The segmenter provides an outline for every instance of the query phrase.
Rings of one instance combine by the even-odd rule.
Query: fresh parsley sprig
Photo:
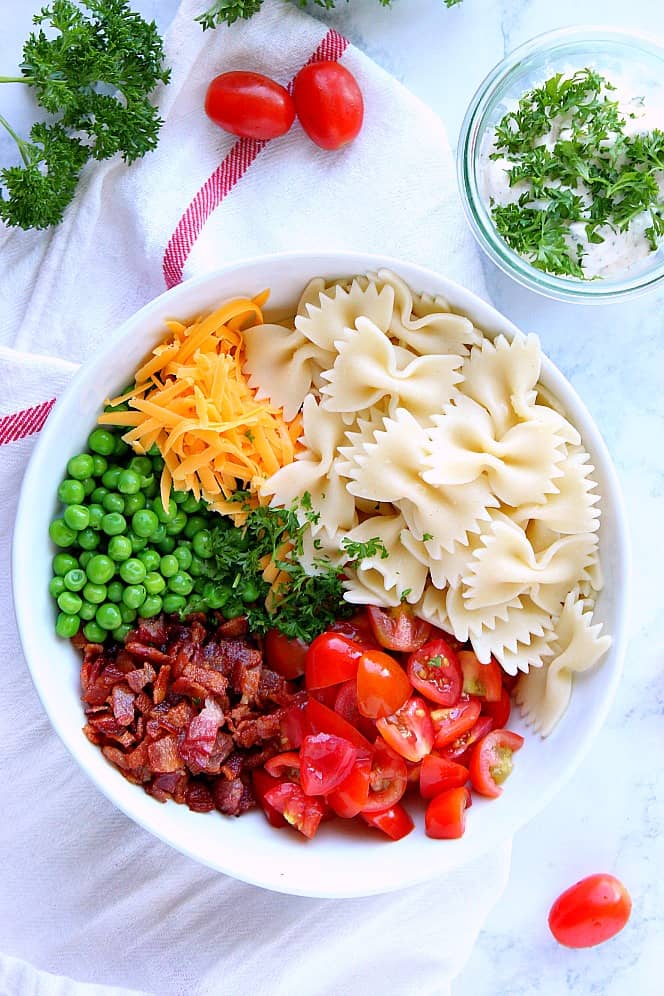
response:
[[[2,115],[0,123],[16,141],[22,164],[1,169],[0,217],[7,225],[27,228],[44,228],[59,223],[75,192],[82,168],[89,159],[103,160],[118,154],[129,164],[156,147],[162,121],[149,98],[159,82],[167,83],[170,73],[164,66],[163,44],[154,22],[149,23],[129,8],[127,0],[55,0],[32,18],[36,28],[24,43],[20,76],[0,76],[0,82],[29,85],[48,120],[34,124],[28,140],[19,136]]]
[[[216,0],[202,13],[195,18],[204,30],[211,29],[223,23],[230,25],[241,19],[246,20],[250,18],[261,9],[264,0]],[[299,6],[305,8],[309,2],[325,9],[333,9],[336,5],[336,0],[292,0]],[[443,0],[445,7],[450,8],[462,2],[462,0]],[[391,6],[392,0],[377,0],[383,7]]]

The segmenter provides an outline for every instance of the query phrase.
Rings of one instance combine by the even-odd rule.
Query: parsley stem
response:
[[[33,77],[23,76],[0,76],[0,83],[29,83],[34,82]]]
[[[30,159],[26,151],[29,144],[16,133],[7,120],[1,113],[0,116],[0,123],[14,139],[19,149],[23,161],[26,166],[30,166]]]

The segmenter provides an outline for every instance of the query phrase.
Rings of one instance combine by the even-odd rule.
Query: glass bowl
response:
[[[607,303],[639,294],[660,284],[664,276],[664,248],[660,247],[623,276],[588,280],[552,275],[536,268],[510,248],[498,233],[490,214],[488,198],[483,191],[480,157],[487,132],[492,129],[525,92],[558,72],[571,72],[588,66],[611,78],[617,77],[652,108],[663,105],[664,49],[653,37],[606,28],[587,26],[559,30],[539,35],[518,48],[492,70],[476,91],[463,122],[459,140],[457,163],[460,192],[469,224],[480,245],[497,266],[524,286],[553,299],[579,303]]]

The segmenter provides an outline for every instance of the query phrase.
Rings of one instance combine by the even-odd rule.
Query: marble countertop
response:
[[[454,996],[591,996],[653,995],[660,992],[664,927],[664,645],[658,621],[661,602],[662,521],[664,517],[664,468],[661,455],[664,436],[664,353],[660,345],[663,336],[664,292],[629,303],[591,308],[551,303],[521,288],[485,260],[487,284],[494,304],[524,330],[538,332],[547,352],[577,388],[597,422],[616,463],[626,497],[633,542],[633,607],[625,676],[606,725],[575,776],[554,802],[515,837],[509,885],[487,922],[466,967],[453,986]],[[315,10],[439,113],[454,144],[470,95],[492,66],[519,43],[545,30],[581,23],[610,25],[664,34],[664,9],[661,0],[469,0],[449,12],[439,0],[396,0],[392,9],[382,9],[375,0],[340,1],[336,12]],[[635,909],[628,927],[613,941],[594,950],[572,951],[554,944],[545,921],[554,896],[576,880],[595,871],[610,871],[623,880],[632,894]],[[3,25],[0,47],[3,63],[14,63],[38,0],[2,0]],[[176,0],[134,0],[134,5],[166,27],[177,5]],[[28,108],[17,93],[11,119],[17,124]]]

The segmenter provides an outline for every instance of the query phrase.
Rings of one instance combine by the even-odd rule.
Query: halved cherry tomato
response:
[[[406,761],[408,786],[409,788],[415,786],[419,787],[420,779],[420,771],[422,762],[412,762]]]
[[[463,693],[480,697],[489,701],[497,701],[501,698],[502,684],[502,669],[492,656],[489,664],[482,664],[474,653],[470,651],[459,651],[458,658],[463,674]]]
[[[323,733],[329,733],[350,741],[354,746],[370,752],[372,748],[370,742],[357,730],[340,715],[323,704],[310,697],[306,707],[306,732],[310,734]]]
[[[419,774],[420,795],[425,799],[431,799],[446,790],[465,786],[469,779],[469,773],[467,768],[453,761],[434,754],[430,754],[424,757],[421,763]]]
[[[454,839],[459,838],[463,835],[465,828],[465,812],[471,801],[470,793],[467,788],[460,787],[445,791],[433,798],[429,804],[425,813],[425,831],[427,836],[438,839]]]
[[[490,717],[480,716],[475,725],[455,740],[440,749],[440,755],[461,764],[468,766],[474,745],[491,731],[493,727],[493,722]]]
[[[571,948],[592,947],[613,937],[625,926],[631,914],[632,904],[628,891],[618,879],[609,874],[596,874],[587,877],[574,884],[557,898],[550,910],[548,921],[552,934],[559,943]]]
[[[312,838],[315,834],[326,810],[324,804],[319,799],[305,795],[300,785],[290,782],[283,782],[265,792],[265,801],[284,817],[287,823],[294,827],[307,837]]]
[[[306,795],[324,795],[338,787],[349,775],[357,756],[357,750],[348,740],[332,734],[321,733],[305,737],[300,752],[300,782]]]
[[[502,784],[510,774],[513,766],[512,755],[523,746],[524,738],[518,734],[504,729],[499,729],[489,733],[478,741],[472,752],[469,769],[473,787],[479,794],[489,797],[498,797],[502,792]]]
[[[265,762],[264,769],[268,774],[274,778],[281,778],[281,780],[295,781],[299,781],[300,771],[300,754],[294,750],[276,755]]]
[[[315,699],[331,709],[334,709],[339,687],[338,685],[331,685],[323,688],[311,689],[308,692],[309,697]]]
[[[379,740],[375,746],[372,758],[372,765],[369,782],[369,794],[367,802],[362,812],[367,813],[377,812],[393,807],[402,797],[407,787],[407,774],[406,765],[403,759],[386,745]]]
[[[306,705],[309,700],[306,692],[300,692],[294,698],[283,714],[280,724],[282,745],[288,750],[300,747],[303,739],[308,731],[308,724],[306,718]]]
[[[493,721],[494,729],[501,729],[506,727],[511,713],[511,700],[509,694],[503,686],[500,699],[496,702],[483,701],[481,708],[482,714],[490,717]]]
[[[274,627],[266,633],[263,645],[267,666],[287,680],[292,680],[304,674],[306,657],[309,646],[305,641],[298,638],[290,638]]]
[[[358,708],[357,693],[357,683],[354,679],[340,685],[336,691],[336,696],[334,704],[334,710],[357,729],[372,742],[376,739],[377,732],[375,722],[367,717],[361,715]]]
[[[327,796],[327,802],[338,816],[349,819],[354,817],[365,808],[369,797],[370,781],[370,775],[372,767],[372,759],[369,754],[357,751],[357,756],[354,764],[349,774],[343,782]]]
[[[324,149],[335,150],[352,141],[360,131],[363,122],[364,108],[361,90],[352,74],[337,62],[325,61],[306,65],[297,75],[294,82],[293,95],[298,116],[304,130],[314,143]]]
[[[372,630],[377,641],[383,648],[394,651],[411,653],[419,649],[428,639],[432,628],[430,624],[414,616],[413,612],[407,605],[402,603],[397,608],[385,609],[374,606],[368,606],[367,611]]]
[[[208,86],[205,99],[205,113],[221,128],[236,135],[262,140],[267,140],[283,135],[291,128],[295,115],[295,104],[288,91],[273,80],[258,73],[243,71],[231,71],[215,77]]]
[[[367,650],[361,655],[357,672],[357,696],[358,708],[361,714],[372,719],[388,716],[395,712],[407,701],[412,689],[406,673],[398,662],[392,657],[379,650]]]
[[[453,706],[448,708],[431,710],[431,717],[434,729],[434,743],[436,748],[441,748],[451,743],[472,728],[480,716],[481,706],[479,701],[462,695],[461,699]]]
[[[380,812],[370,813],[362,813],[362,819],[370,826],[380,830],[394,841],[402,839],[414,829],[414,822],[403,806],[397,803],[393,806]]]
[[[316,689],[338,684],[355,677],[364,648],[341,633],[326,631],[314,639],[307,653],[305,668],[305,681],[307,689]]]
[[[461,693],[463,682],[462,671],[456,654],[444,640],[437,639],[426,643],[408,658],[407,672],[412,686],[429,700],[448,707],[456,703]]]
[[[377,721],[377,727],[383,738],[394,750],[408,761],[417,762],[430,752],[433,746],[434,732],[429,709],[423,699],[413,695],[403,707],[393,714]]]
[[[265,800],[266,793],[283,782],[283,779],[277,779],[269,775],[262,768],[257,768],[252,771],[252,784],[254,795],[258,804],[262,809],[267,819],[271,826],[279,828],[287,825],[282,813],[278,811]]]

